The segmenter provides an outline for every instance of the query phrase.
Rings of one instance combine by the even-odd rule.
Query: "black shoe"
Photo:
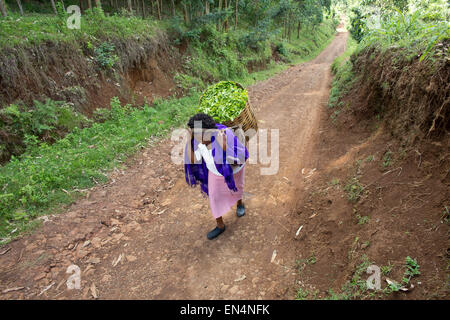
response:
[[[208,233],[207,236],[208,239],[211,240],[215,238],[219,235],[225,231],[225,225],[223,229],[222,229],[218,227],[217,227]]]
[[[241,217],[245,215],[245,206],[243,205],[237,205],[237,208],[236,213],[238,217]]]

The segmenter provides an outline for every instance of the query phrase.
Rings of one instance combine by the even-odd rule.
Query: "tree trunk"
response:
[[[291,40],[291,24],[292,26],[291,20],[292,16],[291,18],[291,13],[289,13],[288,26],[288,39]]]
[[[91,10],[92,10],[92,5],[91,0],[88,0],[88,9]]]
[[[235,3],[235,29],[237,29],[238,17],[238,6],[239,0],[236,0]]]
[[[2,15],[2,16],[6,17],[8,15],[6,6],[4,0],[0,0],[0,8]]]
[[[97,7],[101,9],[102,8],[101,4],[101,0],[95,0],[96,7]]]
[[[19,8],[20,14],[23,15],[24,13],[23,14],[23,9],[21,3],[21,1],[20,0],[16,0],[17,4]]]
[[[52,7],[55,15],[57,15],[57,12],[54,0],[50,0],[51,2]]]
[[[222,9],[222,0],[219,0],[218,7],[218,12],[220,13]],[[219,20],[217,26],[217,31],[220,31],[221,29],[221,23]]]
[[[209,1],[207,0],[205,2],[205,13],[206,15],[210,13],[210,10]]]
[[[224,23],[224,27],[226,33],[228,30],[228,17],[226,17]],[[224,9],[226,10],[228,9],[228,5],[227,0],[224,0]]]
[[[189,24],[190,20],[189,19],[188,11],[187,7],[185,3],[183,3],[184,15],[184,19],[186,24]]]
[[[298,20],[297,33],[297,39],[299,39],[300,35],[301,22],[299,21]]]
[[[176,12],[176,10],[174,0],[171,0],[172,12],[172,14],[175,18]]]
[[[128,8],[130,13],[132,14],[133,12],[132,4],[131,0],[128,0]]]
[[[161,9],[159,1],[160,0],[156,0],[157,6],[158,20],[161,20]]]
[[[145,3],[145,2],[146,1],[142,0],[141,4],[142,2],[142,15],[145,19],[146,16]]]

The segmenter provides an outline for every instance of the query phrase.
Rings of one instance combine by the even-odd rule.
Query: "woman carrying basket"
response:
[[[231,129],[221,124],[216,123],[212,117],[203,113],[198,113],[189,119],[188,124],[190,135],[185,151],[185,177],[188,185],[193,186],[200,184],[201,188],[201,192],[209,197],[210,206],[213,217],[216,219],[217,227],[207,234],[208,239],[213,239],[225,231],[225,225],[222,216],[230,210],[233,205],[237,202],[237,208],[236,213],[238,217],[242,217],[245,213],[245,207],[242,199],[244,184],[244,171],[245,163],[249,156],[247,149],[233,133]]]

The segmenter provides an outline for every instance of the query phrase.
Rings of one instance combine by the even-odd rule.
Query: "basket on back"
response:
[[[245,107],[237,117],[233,120],[222,123],[224,125],[235,130],[236,129],[241,128],[244,132],[246,136],[246,142],[257,133],[258,127],[257,120],[251,107],[249,100],[248,100]],[[245,88],[240,84],[236,82],[239,87],[244,90]],[[203,95],[200,98],[199,102],[201,102]]]

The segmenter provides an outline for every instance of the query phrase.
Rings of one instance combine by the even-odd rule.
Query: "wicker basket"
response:
[[[245,107],[242,111],[239,116],[232,121],[227,121],[222,124],[226,126],[235,129],[241,128],[246,134],[247,132],[246,139],[247,141],[257,133],[258,127],[257,120],[251,107],[249,99]],[[236,83],[240,88],[245,89],[242,85],[236,82]],[[199,101],[201,101],[203,96],[202,94]],[[254,129],[248,132],[246,131],[250,129]]]

